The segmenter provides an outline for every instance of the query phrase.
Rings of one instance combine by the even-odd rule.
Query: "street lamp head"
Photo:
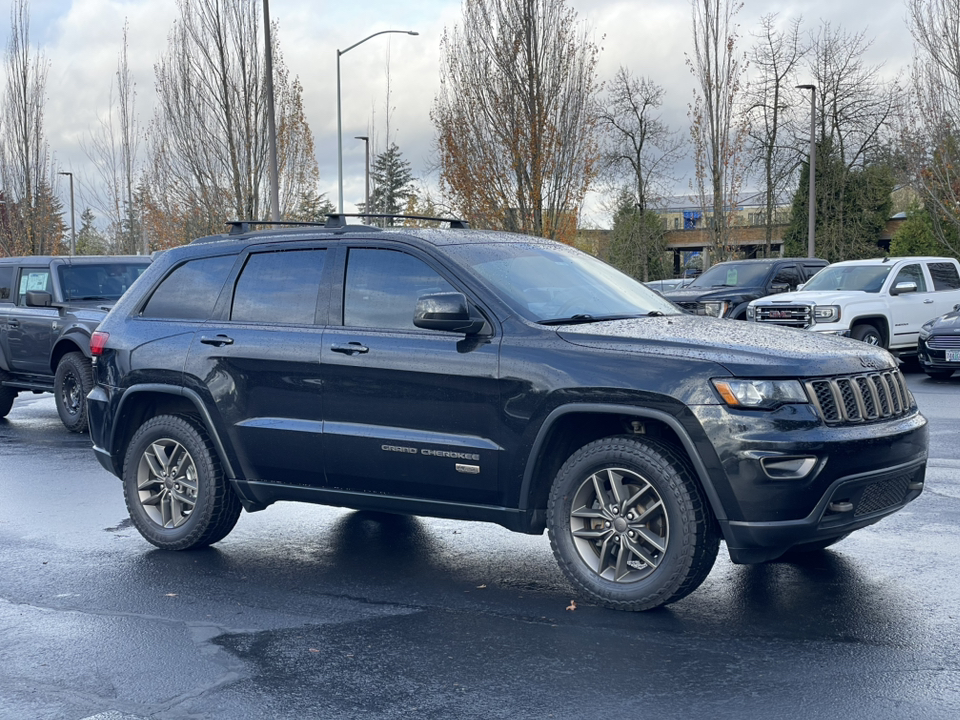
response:
[[[812,84],[803,84],[795,86],[796,89],[811,90],[815,90],[816,86]]]
[[[355,136],[355,139],[363,140],[364,141],[368,141],[370,137],[366,136]]]

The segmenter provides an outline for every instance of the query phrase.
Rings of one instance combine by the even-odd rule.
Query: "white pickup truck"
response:
[[[746,320],[797,327],[823,333],[846,336],[895,351],[908,354],[916,351],[921,326],[930,319],[951,311],[960,301],[960,265],[956,259],[941,257],[889,257],[833,263],[820,271],[798,291],[768,296],[751,302],[747,309]]]

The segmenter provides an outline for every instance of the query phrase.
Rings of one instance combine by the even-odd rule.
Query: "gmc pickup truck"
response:
[[[147,257],[91,256],[79,257],[32,257],[0,258],[0,418],[7,416],[19,392],[55,392],[58,413],[63,423],[72,432],[84,432],[87,428],[86,396],[93,387],[89,342],[91,334],[112,306],[151,262]]]

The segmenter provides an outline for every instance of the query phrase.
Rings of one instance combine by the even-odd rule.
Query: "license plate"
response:
[[[960,350],[946,350],[946,358],[945,358],[947,362],[960,362]]]

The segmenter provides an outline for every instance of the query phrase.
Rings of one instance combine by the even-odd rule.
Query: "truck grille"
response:
[[[930,349],[944,350],[949,349],[960,349],[960,335],[940,335],[938,336],[932,336],[926,340],[926,346]]]
[[[808,328],[812,323],[812,307],[808,305],[780,305],[776,306],[759,306],[755,308],[755,321],[801,328]]]
[[[681,309],[690,314],[699,315],[706,315],[705,311],[701,303],[697,302],[678,302],[677,304]]]
[[[898,369],[892,369],[858,375],[810,380],[805,383],[808,393],[824,421],[830,425],[853,424],[901,417],[911,411],[914,402]]]

